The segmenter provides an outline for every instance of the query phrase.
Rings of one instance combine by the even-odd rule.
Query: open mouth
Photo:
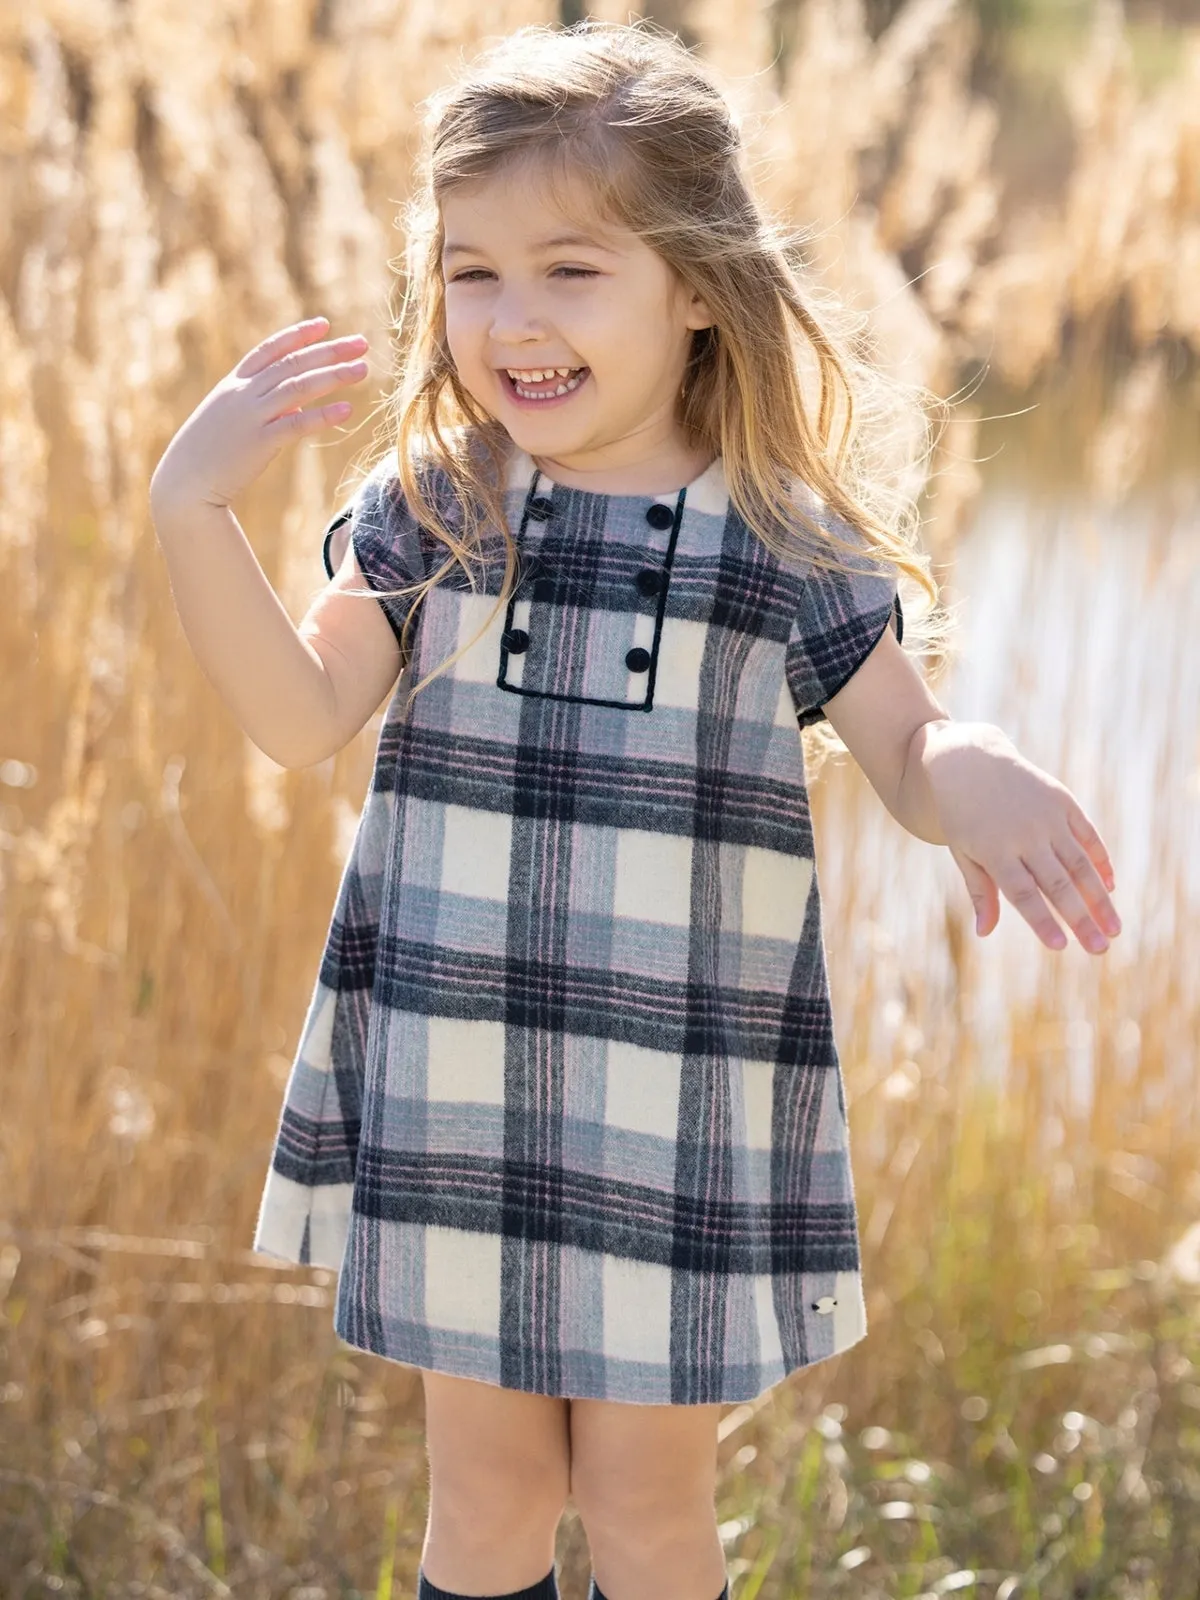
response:
[[[589,374],[590,368],[585,367],[560,367],[549,369],[500,369],[501,375],[512,395],[520,400],[536,404],[545,404],[565,398],[577,390]]]

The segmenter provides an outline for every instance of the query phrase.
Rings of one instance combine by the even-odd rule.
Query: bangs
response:
[[[622,141],[595,125],[575,128],[564,138],[562,129],[553,126],[532,131],[510,148],[463,151],[452,167],[448,162],[439,169],[432,191],[438,208],[449,193],[500,177],[518,180],[581,232],[602,232],[609,228],[641,233],[634,220],[635,173]]]

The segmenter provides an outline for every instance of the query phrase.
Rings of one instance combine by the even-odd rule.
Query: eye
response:
[[[560,273],[573,278],[587,278],[599,275],[598,270],[572,266],[563,266],[553,269],[555,273]]]
[[[488,269],[478,268],[466,269],[447,280],[452,283],[481,281],[491,275]]]

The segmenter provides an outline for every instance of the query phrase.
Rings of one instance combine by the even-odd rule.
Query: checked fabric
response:
[[[276,1258],[339,1269],[334,1324],[343,1341],[393,1360],[533,1393],[661,1405],[743,1401],[863,1338],[866,1325],[843,1084],[833,1033],[800,726],[816,721],[889,625],[904,630],[894,572],[871,557],[831,572],[772,554],[732,507],[719,459],[685,490],[657,496],[605,494],[559,486],[514,451],[505,502],[522,561],[516,592],[459,660],[404,707],[408,688],[483,628],[501,588],[500,531],[488,540],[486,582],[453,567],[415,615],[411,658],[384,715],[374,767],[287,1087],[253,1243]],[[408,514],[389,460],[367,476],[325,535],[326,571],[334,572],[348,537],[368,586],[376,592],[410,583],[441,564],[445,549]],[[381,605],[398,636],[409,601],[380,595],[361,602]]]

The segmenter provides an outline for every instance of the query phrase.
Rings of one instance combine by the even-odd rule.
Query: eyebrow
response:
[[[574,246],[586,246],[611,255],[620,253],[601,243],[590,235],[570,232],[538,240],[533,247],[533,253],[544,253],[555,249]],[[443,248],[442,256],[444,261],[456,254],[480,254],[485,253],[469,243],[449,242]]]

